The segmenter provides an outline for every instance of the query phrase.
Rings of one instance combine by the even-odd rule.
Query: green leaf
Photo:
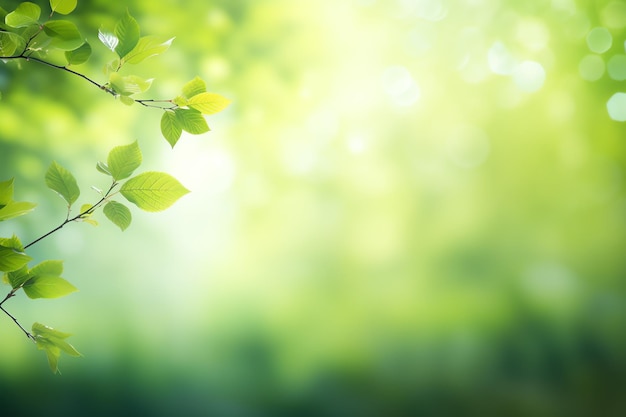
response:
[[[14,178],[4,181],[0,181],[0,208],[8,204],[12,201],[14,190]]]
[[[145,92],[151,87],[153,79],[146,80],[140,77],[134,75],[124,76],[120,75],[117,71],[110,74],[110,82],[112,87],[118,94],[128,96],[133,94]]]
[[[194,109],[179,109],[174,110],[178,123],[182,128],[184,130],[192,134],[201,134],[206,132],[210,130],[205,120],[202,116],[200,112]]]
[[[152,36],[145,36],[140,38],[136,46],[127,54],[122,58],[122,62],[126,62],[130,64],[137,64],[151,57],[162,53],[166,51],[172,43],[174,38],[164,41],[160,38]]]
[[[16,202],[12,200],[14,191],[14,179],[3,181],[0,182],[0,221],[6,220],[23,215],[33,210],[36,204],[28,202]]]
[[[132,216],[130,210],[124,205],[115,201],[109,201],[104,207],[103,211],[107,218],[113,222],[116,225],[123,231],[130,225],[132,220]]]
[[[121,59],[128,54],[138,43],[140,36],[140,27],[136,20],[132,17],[127,10],[126,14],[117,24],[114,31],[115,36],[118,38],[119,42],[115,48],[115,51]]]
[[[63,50],[73,50],[85,43],[75,24],[69,21],[61,20],[47,21],[43,26],[45,33],[52,38],[51,45]]]
[[[225,109],[231,101],[220,95],[213,93],[204,92],[199,94],[195,95],[188,100],[188,106],[199,111],[204,114],[208,115],[217,113]]]
[[[66,51],[65,54],[66,59],[69,65],[78,65],[83,63],[87,61],[91,55],[92,49],[88,42],[85,41],[81,46],[76,49],[70,51]]]
[[[182,91],[184,97],[188,99],[198,94],[206,92],[206,83],[200,78],[196,76],[195,78],[184,85]]]
[[[27,266],[24,266],[19,269],[14,271],[9,272],[5,274],[6,280],[12,287],[14,289],[19,288],[24,282],[28,281],[31,277],[28,270]]]
[[[81,216],[80,217],[80,221],[90,224],[94,226],[98,226],[98,222],[94,219],[92,218],[93,212],[89,211],[94,207],[90,204],[83,204],[80,209]]]
[[[171,147],[173,148],[181,136],[182,132],[182,128],[179,123],[175,113],[170,110],[166,110],[163,114],[161,121],[161,131],[166,140],[170,143]]]
[[[111,173],[109,168],[107,164],[99,161],[96,165],[96,169],[100,172],[106,175],[111,176]]]
[[[119,98],[122,103],[128,106],[135,104],[135,100],[128,95],[120,95]]]
[[[109,49],[114,52],[119,42],[119,39],[114,35],[110,33],[104,31],[100,29],[98,32],[98,37],[101,42]]]
[[[26,202],[10,202],[10,203],[1,208],[0,209],[0,221],[4,221],[13,218],[26,214],[33,210],[36,206],[36,203]]]
[[[47,186],[58,193],[61,197],[65,199],[70,207],[78,198],[80,194],[80,191],[73,175],[66,169],[54,161],[48,169],[45,176],[45,181]]]
[[[64,296],[76,291],[78,289],[61,277],[53,275],[38,275],[28,280],[22,287],[28,297],[32,299],[41,298],[56,298]]]
[[[50,4],[52,11],[64,15],[66,15],[72,12],[76,8],[77,4],[77,0],[50,0]]]
[[[11,238],[0,238],[0,245],[22,252],[24,251],[24,248],[21,242],[18,237],[14,234]]]
[[[0,244],[0,271],[10,272],[15,271],[21,268],[33,259],[27,255],[22,251],[18,251],[12,247],[8,247]]]
[[[37,23],[40,16],[41,11],[40,7],[36,4],[29,2],[23,2],[12,12],[6,15],[5,19],[5,23],[10,26],[16,28],[28,26]]]
[[[26,41],[20,36],[12,32],[8,32],[0,31],[0,55],[5,56],[10,56],[17,50],[21,50],[24,46]]]
[[[62,351],[71,356],[77,357],[81,355],[73,346],[65,341],[70,335],[69,333],[64,333],[39,323],[34,323],[31,330],[39,350],[45,350],[50,367],[53,372],[58,372],[58,362],[61,352]]]
[[[63,260],[47,260],[38,264],[31,268],[29,272],[34,276],[43,275],[49,275],[60,276],[63,271]]]
[[[108,156],[107,163],[109,170],[114,180],[118,181],[129,177],[140,165],[142,161],[142,154],[137,141],[136,141],[128,145],[115,147],[110,152]]]
[[[151,212],[163,211],[169,207],[181,197],[189,192],[188,190],[173,177],[168,174],[159,172],[146,172],[133,177],[123,184],[120,191],[123,196],[130,202],[138,206],[140,209]]]

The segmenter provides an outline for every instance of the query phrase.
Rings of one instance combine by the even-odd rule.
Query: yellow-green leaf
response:
[[[109,201],[104,207],[103,211],[107,218],[113,222],[116,225],[123,231],[130,225],[132,220],[132,216],[130,210],[124,205],[115,201]]]
[[[208,115],[217,113],[225,109],[231,101],[220,95],[213,93],[203,92],[205,93],[200,93],[189,98],[187,104],[190,107],[199,111],[204,114]]]
[[[87,61],[91,55],[92,49],[88,42],[84,42],[81,46],[76,49],[70,51],[66,51],[65,54],[66,59],[70,65],[78,65],[83,63]]]
[[[201,134],[206,132],[210,130],[207,124],[205,119],[201,115],[200,111],[193,109],[179,109],[174,110],[178,123],[182,129],[189,133],[194,134]]]
[[[130,64],[137,64],[151,57],[162,53],[166,51],[174,40],[173,38],[164,41],[160,38],[152,36],[145,36],[140,38],[135,47],[127,54],[122,59],[122,61]]]
[[[140,27],[136,20],[132,17],[128,11],[127,11],[125,16],[117,23],[114,32],[119,41],[114,49],[117,54],[121,58],[128,54],[138,43],[140,36]]]
[[[75,24],[69,21],[61,20],[47,21],[43,26],[44,31],[48,36],[52,38],[51,44],[56,47],[63,50],[74,50],[83,44],[84,40]]]
[[[28,297],[32,299],[41,298],[56,298],[64,296],[76,291],[78,289],[61,277],[54,275],[37,275],[26,282],[22,287]]]
[[[77,4],[77,0],[50,0],[50,4],[52,11],[61,14],[66,15],[72,12],[76,8]]]
[[[196,95],[201,93],[206,92],[206,83],[200,78],[196,76],[195,78],[188,82],[183,86],[182,92],[184,97],[188,99]]]
[[[5,23],[9,26],[17,28],[31,25],[36,24],[40,16],[41,9],[38,5],[31,2],[23,2],[12,12],[6,15],[5,19]]]
[[[108,155],[107,164],[108,168],[114,180],[118,181],[129,177],[140,165],[142,161],[142,154],[138,145],[137,141],[136,141],[128,145],[114,147]]]
[[[170,143],[171,147],[173,148],[181,136],[182,132],[182,128],[180,125],[174,112],[169,110],[165,110],[163,114],[161,121],[161,131],[166,140]]]
[[[80,190],[74,177],[69,171],[61,166],[57,163],[53,162],[47,171],[45,178],[46,185],[50,188],[55,191],[71,206],[76,201],[80,194]]]
[[[123,196],[129,201],[145,211],[154,212],[165,210],[169,207],[181,197],[189,192],[178,180],[168,174],[159,172],[146,172],[133,177],[123,184],[120,191]]]

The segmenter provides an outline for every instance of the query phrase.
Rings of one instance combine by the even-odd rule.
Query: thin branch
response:
[[[14,321],[17,326],[23,331],[26,336],[34,342],[36,342],[36,341],[35,337],[22,326],[15,317],[8,312],[4,307],[0,306],[0,310],[1,310]]]
[[[120,96],[115,90],[104,84],[101,84],[83,74],[73,70],[65,66],[52,63],[39,58],[26,55],[27,49],[25,49],[20,55],[10,56],[0,56],[0,60],[10,60],[23,59],[27,61],[32,61],[66,72],[84,79],[98,88],[115,97]],[[172,100],[168,99],[159,100],[153,99],[132,99],[137,103],[141,104],[143,106],[165,110],[170,109],[174,109],[178,107]],[[150,103],[168,103],[172,105],[167,106],[155,104],[148,104]]]
[[[98,202],[94,204],[89,208],[83,211],[77,215],[71,218],[67,217],[61,224],[38,238],[28,244],[24,246],[24,250],[32,246],[40,241],[56,232],[62,228],[69,223],[80,219],[87,215],[91,214],[100,206],[112,196],[111,193],[118,184],[117,182],[113,181],[112,185],[102,198]]]
[[[24,250],[56,232],[69,223],[80,219],[91,214],[99,207],[111,197],[117,193],[111,194],[112,192],[118,184],[116,181],[113,181],[109,189],[102,197],[99,201],[87,209],[81,212],[77,215],[71,218],[68,215],[64,221],[58,226],[28,244],[24,246]],[[22,288],[25,283],[11,290],[0,303],[0,310],[13,320],[18,327],[23,331],[28,338],[36,342],[35,337],[22,326],[15,317],[6,310],[3,305],[6,301],[13,297],[18,290]]]

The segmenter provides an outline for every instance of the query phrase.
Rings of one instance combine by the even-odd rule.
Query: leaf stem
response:
[[[116,181],[113,181],[109,189],[100,200],[90,207],[72,218],[69,217],[69,212],[65,220],[58,226],[31,242],[24,246],[24,250],[56,232],[69,223],[77,220],[92,213],[110,197],[112,192],[118,184]],[[0,303],[0,310],[13,320],[18,327],[24,332],[26,336],[34,342],[36,342],[35,337],[22,326],[15,317],[6,310],[3,305],[6,301],[13,297],[18,290],[22,288],[23,284],[18,287],[12,289]]]
[[[27,47],[21,54],[13,56],[0,56],[0,60],[10,60],[23,59],[27,61],[33,61],[71,74],[79,77],[87,81],[103,91],[115,97],[120,96],[116,91],[105,84],[101,84],[83,74],[62,65],[58,65],[42,59],[25,54],[29,51]],[[150,103],[173,103],[171,99],[155,100],[157,99],[132,99],[137,103],[141,104],[142,106],[160,109],[173,109],[179,107],[174,104],[171,106],[165,106],[149,104]]]
[[[36,239],[28,244],[24,246],[24,250],[30,247],[59,230],[69,223],[77,220],[83,217],[92,213],[108,199],[113,189],[119,184],[114,180],[109,189],[101,199],[89,208],[81,212],[74,217],[70,218],[68,213],[67,218],[58,226]]]

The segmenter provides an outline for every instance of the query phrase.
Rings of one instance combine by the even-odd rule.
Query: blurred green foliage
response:
[[[167,54],[154,59],[144,75],[156,76],[150,95],[170,97],[197,74],[207,81],[208,89],[232,99],[231,108],[209,120],[213,132],[185,140],[172,151],[158,132],[159,111],[123,105],[82,81],[29,63],[0,65],[0,180],[15,176],[16,199],[38,202],[36,212],[0,227],[3,236],[15,232],[24,240],[39,235],[63,216],[63,206],[42,186],[45,169],[53,159],[81,175],[83,188],[100,180],[93,166],[112,147],[139,140],[148,166],[165,167],[192,192],[167,213],[138,218],[124,235],[113,226],[76,225],[28,255],[65,260],[65,274],[81,291],[61,301],[63,308],[15,299],[10,306],[28,323],[45,314],[49,323],[73,332],[73,343],[86,357],[66,362],[63,377],[48,375],[44,361],[7,319],[2,327],[1,378],[3,409],[10,415],[115,415],[194,416],[334,415],[621,416],[626,406],[621,392],[626,376],[626,265],[623,254],[626,233],[624,115],[622,63],[626,36],[626,2],[620,1],[371,0],[299,2],[285,0],[93,2],[80,2],[73,19],[94,47],[94,61],[80,68],[97,78],[109,56],[95,38],[99,27],[111,27],[128,9],[147,33],[177,37]]]

